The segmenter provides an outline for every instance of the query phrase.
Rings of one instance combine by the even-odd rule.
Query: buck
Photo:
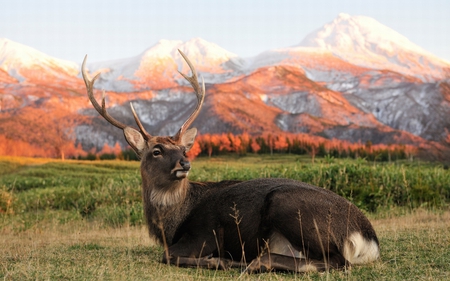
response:
[[[82,74],[90,101],[99,114],[115,127],[122,129],[126,140],[141,160],[140,167],[142,182],[142,191],[144,211],[150,235],[165,247],[162,262],[180,266],[226,269],[230,267],[242,267],[247,272],[259,272],[269,270],[278,270],[300,272],[340,269],[353,264],[369,263],[378,259],[380,254],[379,243],[373,227],[365,215],[354,205],[331,191],[305,183],[288,179],[267,178],[244,181],[192,182],[187,179],[191,166],[186,154],[192,148],[197,132],[195,128],[189,128],[199,113],[205,98],[205,84],[199,85],[196,70],[187,57],[180,51],[192,73],[191,77],[179,72],[192,86],[197,97],[197,104],[195,110],[185,122],[174,136],[152,136],[144,128],[131,103],[131,109],[138,128],[132,128],[114,119],[106,110],[104,93],[101,107],[94,97],[94,85],[99,73],[91,81],[85,69],[86,56],[82,65]]]

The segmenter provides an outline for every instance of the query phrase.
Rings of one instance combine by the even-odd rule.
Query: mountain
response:
[[[89,57],[87,67],[91,75],[101,72],[94,93],[99,101],[102,89],[106,90],[106,105],[110,114],[122,122],[134,126],[134,120],[129,106],[132,102],[143,124],[152,135],[173,135],[195,107],[195,97],[190,86],[178,72],[189,73],[189,68],[176,50],[181,49],[191,60],[199,73],[205,80],[207,92],[203,108],[194,124],[202,134],[245,133],[255,136],[266,134],[301,133],[332,139],[363,143],[370,141],[374,144],[407,144],[419,147],[441,147],[437,143],[450,141],[450,81],[448,77],[449,63],[430,54],[410,42],[402,36],[370,18],[341,14],[331,23],[307,36],[300,45],[269,50],[253,57],[244,59],[210,42],[197,38],[185,42],[162,40],[135,57],[106,62],[96,62]],[[85,86],[80,76],[79,64],[56,59],[31,48],[5,39],[0,39],[0,153],[10,153],[48,156],[85,151],[100,151],[104,145],[126,147],[122,132],[101,118],[87,99]]]
[[[307,78],[319,84],[325,85],[327,89],[341,93],[346,100],[353,106],[364,113],[372,114],[379,122],[394,129],[408,132],[428,140],[438,140],[444,138],[447,133],[444,128],[450,128],[450,106],[448,97],[450,93],[445,80],[431,81],[424,81],[416,75],[412,76],[389,70],[366,67],[353,64],[335,56],[330,51],[311,47],[291,47],[267,51],[257,56],[251,65],[255,70],[265,66],[290,66],[301,67],[304,71]],[[441,75],[445,76],[444,70]]]
[[[79,71],[79,66],[75,63],[54,58],[32,48],[12,41],[4,38],[0,38],[0,70],[4,71],[13,78],[22,83],[47,83],[53,79],[56,82],[62,80],[72,80],[76,76]]]
[[[357,65],[375,69],[389,69],[407,75],[415,76],[427,81],[435,81],[443,78],[444,71],[450,69],[450,62],[441,59],[416,45],[397,32],[371,18],[363,16],[351,16],[347,14],[340,14],[336,19],[317,30],[306,36],[298,46],[316,48],[329,51],[338,57],[350,63]]]
[[[279,133],[283,132],[306,133],[324,137],[364,143],[369,140],[374,144],[385,143],[397,143],[418,145],[427,141],[410,133],[394,129],[378,121],[373,114],[361,110],[350,103],[342,93],[328,89],[325,84],[315,82],[306,77],[306,73],[302,68],[291,66],[272,66],[261,68],[239,79],[226,83],[208,84],[206,89],[207,93],[202,110],[193,125],[202,133],[220,134],[226,132],[237,134],[247,133],[256,136],[266,133]],[[149,99],[142,97],[135,97],[131,100],[143,124],[152,135],[173,135],[193,110],[195,105],[195,95],[182,86],[153,92],[153,96]],[[77,137],[79,142],[85,145],[85,150],[102,147],[105,142],[112,148],[118,139],[125,146],[121,131],[107,124],[102,118],[98,117],[90,124],[77,127]],[[109,113],[128,125],[135,124],[128,102],[109,107]],[[85,114],[96,115],[94,109],[89,109]]]
[[[177,86],[179,83],[184,84],[184,80],[180,78],[178,70],[186,73],[190,71],[177,49],[184,52],[190,59],[204,79],[206,83],[219,83],[224,82],[237,75],[245,65],[245,60],[213,43],[208,42],[200,38],[195,38],[185,42],[172,40],[162,40],[139,55],[133,58],[120,60],[95,63],[90,63],[87,68],[93,72],[102,72],[102,79],[98,81],[98,86],[111,91],[129,92],[147,90],[158,90]]]

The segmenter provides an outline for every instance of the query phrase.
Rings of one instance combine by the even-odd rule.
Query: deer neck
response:
[[[158,240],[162,244],[167,243],[171,245],[176,231],[189,212],[190,203],[185,204],[185,202],[190,202],[189,194],[190,184],[186,178],[178,182],[174,182],[172,186],[157,186],[156,184],[147,182],[143,179],[143,194],[144,212],[146,217],[150,235]]]
[[[188,180],[185,178],[179,181],[175,181],[169,185],[165,184],[161,186],[154,183],[148,183],[147,188],[144,187],[144,197],[148,197],[143,202],[148,202],[156,208],[166,208],[175,207],[179,205],[185,201],[190,185]]]

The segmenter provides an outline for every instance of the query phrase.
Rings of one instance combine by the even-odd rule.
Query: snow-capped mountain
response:
[[[336,19],[317,30],[306,36],[298,46],[318,48],[329,51],[340,58],[350,63],[361,66],[378,69],[389,69],[397,72],[422,78],[426,81],[435,81],[443,78],[443,70],[450,67],[450,62],[441,59],[413,43],[402,35],[372,18],[363,16],[351,16],[347,14],[340,14]]]
[[[107,90],[107,102],[108,112],[123,123],[134,124],[129,104],[131,100],[144,125],[152,134],[169,135],[175,133],[195,106],[195,98],[183,77],[177,72],[189,73],[189,68],[179,53],[178,48],[187,55],[207,84],[207,93],[204,106],[194,124],[201,133],[247,133],[258,136],[264,132],[278,133],[283,132],[304,133],[356,142],[395,143],[419,145],[428,141],[440,141],[446,138],[450,129],[450,83],[447,76],[450,64],[427,52],[396,32],[370,18],[341,14],[334,21],[308,36],[297,46],[269,50],[250,58],[243,59],[213,43],[197,38],[184,42],[180,41],[162,40],[135,57],[97,63],[94,58],[89,56],[87,67],[91,75],[101,72],[95,88]],[[84,150],[99,149],[106,143],[112,148],[117,142],[126,147],[121,131],[107,124],[95,111],[89,103],[79,69],[81,64],[55,59],[29,47],[4,39],[0,39],[0,136],[14,137],[18,127],[24,132],[31,128],[39,134],[40,120],[61,125],[65,129],[68,124],[75,127],[73,131],[77,144],[81,144]],[[44,137],[34,137],[29,143],[42,141]],[[50,143],[58,138],[49,137],[45,141]],[[18,139],[25,137],[31,138],[31,134],[22,134]]]
[[[27,46],[15,42],[1,37],[0,42],[0,69],[5,71],[11,76],[21,82],[27,81],[25,82],[39,83],[39,81],[43,81],[48,82],[49,79],[55,79],[71,77],[76,76],[79,70],[78,66],[76,63],[54,58]]]
[[[235,54],[229,52],[215,44],[199,38],[195,38],[186,42],[174,40],[161,40],[156,44],[137,56],[129,59],[88,64],[89,69],[93,72],[101,72],[102,74],[97,86],[107,90],[127,92],[152,89],[153,90],[163,89],[178,86],[178,82],[184,84],[184,79],[179,75],[178,70],[188,74],[189,68],[177,50],[180,50],[184,52],[195,66],[198,72],[204,79],[206,83],[218,83],[226,81],[235,76],[240,74],[245,64],[244,60],[240,58]]]

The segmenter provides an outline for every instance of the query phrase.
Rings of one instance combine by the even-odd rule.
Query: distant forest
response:
[[[228,154],[246,155],[251,153],[256,154],[287,154],[310,155],[313,161],[316,156],[320,157],[349,158],[364,158],[371,161],[391,161],[403,159],[410,159],[414,157],[416,153],[416,149],[414,146],[393,144],[392,145],[378,144],[375,145],[368,141],[364,143],[352,143],[336,139],[330,140],[302,134],[300,135],[290,134],[280,135],[268,134],[264,136],[253,137],[247,134],[237,135],[229,133],[216,135],[206,134],[197,136],[196,141],[192,149],[189,151],[188,156],[192,159],[198,156],[214,156]],[[115,147],[111,147],[105,144],[102,150],[95,152],[93,151],[71,157],[82,160],[103,160],[110,159],[133,160],[138,160],[134,152],[130,149],[122,150],[117,143]]]

